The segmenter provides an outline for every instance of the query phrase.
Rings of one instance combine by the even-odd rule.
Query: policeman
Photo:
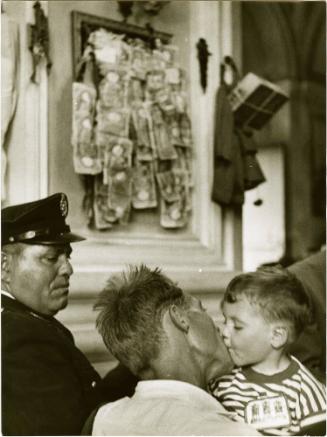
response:
[[[73,337],[70,331],[54,318],[55,314],[66,307],[68,301],[69,281],[73,271],[70,261],[71,244],[85,239],[80,236],[72,233],[65,220],[68,213],[68,202],[65,194],[58,193],[44,199],[28,203],[8,207],[2,210],[2,299],[2,435],[76,435],[80,433],[85,420],[92,410],[103,401],[120,397],[126,393],[105,392],[104,385],[100,377],[80,350],[75,346]]]

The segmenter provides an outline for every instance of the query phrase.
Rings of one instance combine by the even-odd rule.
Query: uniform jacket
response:
[[[291,345],[290,352],[296,356],[302,363],[306,365],[309,369],[321,382],[326,383],[326,250],[321,251],[291,265],[287,269],[296,276],[302,283],[311,300],[314,316],[314,322],[305,328],[295,343]]]
[[[86,419],[92,410],[104,400],[100,385],[100,377],[80,350],[75,346],[72,333],[53,317],[45,317],[35,313],[17,301],[2,294],[2,435],[74,435],[79,434]]]

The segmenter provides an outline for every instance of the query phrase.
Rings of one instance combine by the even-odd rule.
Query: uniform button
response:
[[[96,381],[92,381],[92,384],[91,385],[93,389],[96,385],[97,384]]]

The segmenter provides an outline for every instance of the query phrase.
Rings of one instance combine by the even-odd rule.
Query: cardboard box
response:
[[[246,127],[250,127],[254,129],[258,129],[262,128],[290,97],[278,86],[273,83],[261,78],[253,73],[248,73],[236,86],[231,92],[228,97],[230,101],[234,115],[235,123],[239,126]]]

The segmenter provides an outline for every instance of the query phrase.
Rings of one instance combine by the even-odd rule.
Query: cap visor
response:
[[[64,234],[46,237],[45,236],[37,238],[37,237],[30,240],[28,240],[20,241],[28,244],[35,244],[50,245],[61,244],[78,242],[86,240],[85,238],[79,235],[74,233],[69,232]]]

